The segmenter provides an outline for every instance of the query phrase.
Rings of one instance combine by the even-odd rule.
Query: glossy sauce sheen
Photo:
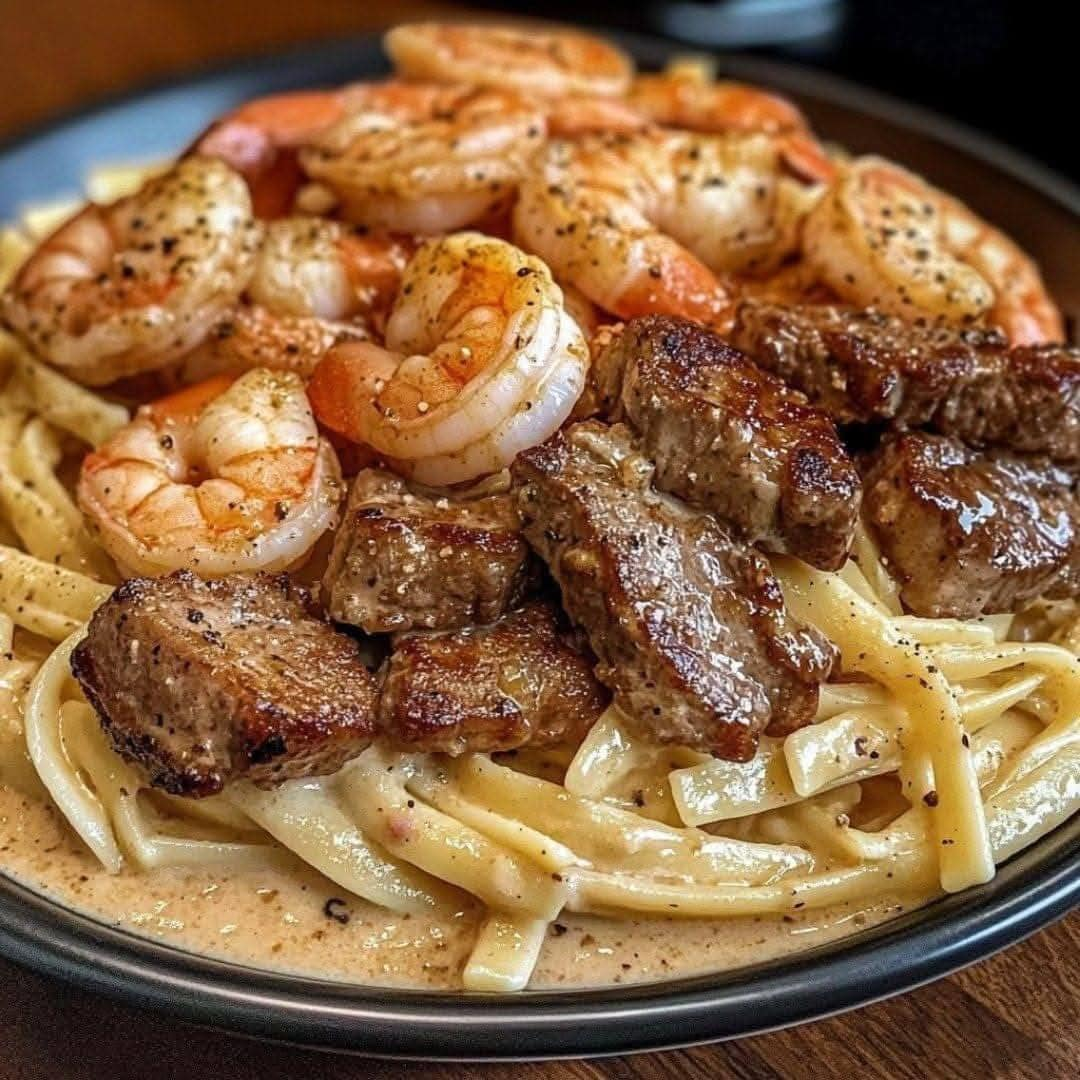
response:
[[[81,845],[49,804],[0,784],[0,866],[3,872],[68,906],[129,931],[183,949],[248,965],[363,984],[457,990],[482,912],[477,908],[436,918],[397,915],[352,897],[298,862],[273,870],[221,873],[175,869],[110,876]],[[565,914],[551,928],[530,986],[534,989],[647,982],[734,968],[814,947],[872,925],[913,906],[911,898],[894,898],[865,907],[852,905],[782,917],[747,917],[714,921],[620,920]]]

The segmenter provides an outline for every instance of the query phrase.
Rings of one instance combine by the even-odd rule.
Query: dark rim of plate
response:
[[[1080,821],[1078,816],[1005,864],[991,883],[935,902],[871,929],[788,958],[721,973],[641,985],[497,995],[441,993],[355,985],[257,969],[196,955],[123,931],[71,910],[0,873],[0,953],[17,963],[124,1003],[239,1034],[319,1048],[416,1059],[475,1060],[573,1057],[666,1048],[753,1034],[835,1014],[924,984],[1004,948],[1059,918],[1080,903]],[[0,159],[32,153],[37,142],[75,134],[81,126],[131,104],[153,110],[158,99],[212,87],[219,107],[256,93],[336,81],[384,69],[376,36],[366,36],[230,65],[52,122],[0,148]],[[740,57],[723,57],[724,72],[874,116],[955,147],[1080,215],[1080,193],[1071,184],[994,141],[931,114],[810,69]],[[657,65],[676,48],[654,39],[615,34],[647,66]]]

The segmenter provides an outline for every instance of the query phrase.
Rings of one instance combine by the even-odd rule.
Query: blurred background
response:
[[[1076,95],[1064,93],[1071,37],[1064,20],[1070,5],[1008,3],[1000,0],[648,0],[642,3],[552,0],[542,5],[371,2],[367,0],[0,0],[0,141],[50,116],[181,72],[259,52],[386,26],[398,20],[438,15],[504,11],[658,33],[700,48],[732,49],[794,60],[833,72],[927,106],[989,132],[1066,173],[1077,174],[1066,112]]]

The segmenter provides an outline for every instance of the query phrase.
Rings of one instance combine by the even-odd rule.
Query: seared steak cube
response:
[[[117,752],[146,770],[150,783],[175,794],[201,796],[218,793],[226,783],[242,777],[268,787],[288,778],[331,773],[369,744],[375,732],[376,686],[353,639],[337,631],[311,610],[309,596],[282,575],[233,576],[205,582],[186,570],[164,578],[128,580],[93,614],[86,637],[72,653],[72,669]]]
[[[1080,350],[1060,345],[1010,347],[1003,336],[992,330],[914,325],[881,313],[828,306],[785,307],[745,301],[739,308],[731,340],[735,346],[807,396],[840,423],[887,423],[901,429],[926,427],[977,446],[1002,446],[1018,452],[1044,454],[1059,462],[1080,462]]]
[[[908,610],[923,616],[969,618],[983,613],[1006,612],[1041,594],[1073,596],[1077,594],[1080,556],[1080,515],[1072,476],[1058,466],[1001,452],[974,451],[953,438],[911,432],[888,440],[868,458],[865,480],[865,514],[891,570],[901,584],[901,597]]]
[[[797,623],[786,611],[780,589],[764,558],[729,533],[712,517],[651,489],[652,466],[626,426],[586,422],[569,427],[541,446],[521,454],[513,467],[526,537],[547,563],[561,589],[564,609],[585,630],[600,661],[596,674],[615,692],[616,702],[652,739],[702,748],[727,759],[747,760],[754,754],[759,733],[766,728],[781,734],[809,721],[815,712],[819,683],[828,676],[836,651],[820,634]]]
[[[575,647],[570,636],[559,628],[557,608],[548,601],[535,600],[489,625],[438,633],[420,631],[398,635],[386,671],[381,704],[381,725],[385,739],[396,748],[460,754],[468,750],[488,752],[563,742],[578,743],[606,706],[608,695],[592,672],[594,660]]]
[[[644,452],[656,463],[655,485],[717,515],[750,542],[776,552],[793,554],[823,569],[837,569],[845,560],[857,519],[860,496],[859,475],[827,414],[808,405],[805,398],[725,343],[718,335],[690,321],[668,316],[653,316],[632,320],[596,360],[597,380],[610,419],[626,418],[640,435]]]
[[[335,620],[357,626],[370,633],[425,629],[442,630],[492,621],[519,602],[534,580],[534,567],[520,526],[513,498],[506,493],[468,500],[438,497],[411,490],[403,479],[381,469],[366,469],[355,477],[343,521],[337,534],[323,585],[328,612]]]

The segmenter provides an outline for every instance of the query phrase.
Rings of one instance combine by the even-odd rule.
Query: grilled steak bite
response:
[[[1080,513],[1071,475],[1054,465],[1001,452],[974,451],[955,439],[920,433],[892,437],[870,456],[865,479],[865,514],[899,583],[904,606],[919,616],[971,618],[980,614],[1014,610],[1019,604],[1040,595],[1075,596],[1080,590]]]
[[[178,795],[203,796],[217,793],[231,780],[245,778],[267,787],[289,778],[331,773],[369,744],[375,731],[376,687],[353,639],[337,631],[313,613],[308,595],[282,575],[235,576],[205,582],[186,570],[164,578],[128,580],[93,614],[87,636],[72,653],[72,669],[117,752],[145,769],[151,784]]]
[[[425,629],[442,630],[493,621],[521,600],[536,577],[528,545],[523,539],[513,497],[504,493],[471,500],[438,498],[412,491],[403,479],[380,469],[366,469],[356,476],[323,582],[327,608],[334,620],[354,625],[370,633]]]
[[[735,761],[752,757],[760,730],[785,733],[809,721],[815,712],[818,685],[830,672],[835,650],[820,634],[795,622],[786,612],[778,585],[763,557],[730,536],[712,515],[698,512],[650,487],[652,468],[626,426],[582,422],[519,456],[513,467],[525,535],[547,563],[560,587],[566,612],[586,631],[599,660],[597,676],[615,691],[617,704],[654,740],[699,747]]]
[[[859,474],[826,414],[807,405],[804,397],[727,345],[718,335],[688,320],[667,316],[653,316],[632,320],[597,359],[597,380],[608,415],[615,420],[625,417],[640,434],[643,450],[656,464],[655,485],[721,517],[749,541],[776,552],[790,553],[824,569],[837,569],[845,559],[856,524],[860,495]]]
[[[398,749],[432,751],[459,754],[467,750],[488,752],[564,742],[578,743],[606,706],[608,695],[592,673],[593,659],[582,654],[559,627],[557,608],[547,601],[536,600],[488,625],[441,633],[417,632],[398,635],[386,672],[381,703],[381,725],[386,742]]]
[[[1059,344],[1010,348],[1005,338],[996,331],[913,325],[880,313],[825,306],[787,307],[745,301],[739,308],[730,341],[804,394],[842,424],[887,422],[898,428],[928,427],[976,446],[1002,446],[1018,452],[1044,454],[1059,462],[1080,462],[1080,350]]]

